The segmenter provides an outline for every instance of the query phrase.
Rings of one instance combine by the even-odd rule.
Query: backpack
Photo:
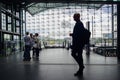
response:
[[[90,39],[91,32],[89,30],[85,29],[84,29],[83,33],[84,33],[83,39],[83,43],[86,44],[88,44]]]

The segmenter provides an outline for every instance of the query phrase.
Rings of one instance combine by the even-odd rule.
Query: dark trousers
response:
[[[39,50],[40,52],[39,48],[35,48],[36,57],[39,57]]]
[[[83,59],[82,52],[83,54],[83,49],[84,45],[82,45],[78,47],[74,47],[73,45],[72,53],[73,54],[71,54],[74,59],[75,59],[79,66],[79,68],[84,68]]]
[[[32,48],[33,52],[33,56],[34,56],[36,52],[35,53],[35,48],[34,47]]]
[[[30,59],[31,58],[30,55],[31,46],[27,45],[25,45],[24,55],[24,59]]]

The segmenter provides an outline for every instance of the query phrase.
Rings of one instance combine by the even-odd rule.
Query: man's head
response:
[[[26,32],[26,35],[29,35],[29,32]]]
[[[79,13],[75,13],[73,17],[75,21],[81,20],[80,19],[80,14]]]
[[[35,36],[39,36],[39,34],[37,33],[35,33]]]
[[[30,34],[31,38],[33,35],[31,32]]]

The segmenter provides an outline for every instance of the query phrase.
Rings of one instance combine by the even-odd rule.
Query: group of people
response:
[[[25,47],[24,48],[24,53],[23,57],[24,57],[23,61],[30,61],[31,57],[30,53],[31,49],[33,52],[32,57],[36,57],[38,60],[39,56],[39,52],[41,48],[41,43],[39,38],[39,34],[37,33],[36,32],[34,36],[32,33],[26,32],[26,34],[24,38]]]

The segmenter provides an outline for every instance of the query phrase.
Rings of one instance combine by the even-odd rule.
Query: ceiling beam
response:
[[[36,2],[34,3],[83,3],[96,4],[116,4],[120,3],[120,1],[109,1],[111,0],[107,1],[104,1],[100,0],[102,1],[98,1],[84,0],[28,0],[27,2],[32,3]]]

